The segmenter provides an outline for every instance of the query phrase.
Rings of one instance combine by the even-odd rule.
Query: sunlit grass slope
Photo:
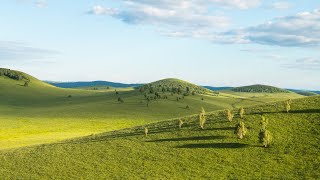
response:
[[[12,150],[1,150],[0,155],[0,175],[2,179],[102,179],[244,179],[320,179],[320,122],[320,96],[307,98],[293,100],[291,113],[284,112],[283,102],[245,108],[246,113],[243,119],[236,115],[232,122],[229,122],[222,111],[208,113],[204,131],[200,129],[197,116],[191,116],[183,118],[184,124],[180,130],[178,127],[178,119],[146,125],[149,130],[149,135],[144,137],[144,126],[85,137],[64,142]],[[269,119],[268,129],[273,136],[273,145],[269,148],[264,148],[258,141],[261,115]],[[240,141],[233,133],[235,124],[242,120],[248,129],[247,136]]]
[[[210,111],[219,110],[227,108],[256,105],[271,101],[277,101],[282,99],[279,97],[266,99],[243,99],[241,96],[222,93],[218,96],[209,94],[199,95],[200,94],[185,96],[163,92],[159,92],[161,96],[167,96],[167,99],[161,99],[151,100],[148,107],[145,94],[136,90],[117,90],[118,94],[115,93],[114,89],[110,91],[98,91],[74,89],[62,89],[54,87],[33,77],[23,73],[30,80],[29,87],[24,87],[24,81],[18,81],[0,75],[0,149],[12,148],[37,144],[54,142],[65,139],[83,136],[95,133],[121,129],[177,117],[198,113],[201,106]],[[197,86],[183,81],[172,79],[160,81],[162,84],[168,82],[175,85],[190,86],[197,89]],[[147,96],[151,96],[155,95],[147,92]],[[125,102],[118,102],[119,97]],[[302,97],[295,94],[293,97]],[[177,97],[182,98],[177,102]]]

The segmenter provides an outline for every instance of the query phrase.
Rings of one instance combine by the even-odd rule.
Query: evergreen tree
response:
[[[264,147],[269,147],[271,145],[272,141],[272,136],[270,132],[266,129],[261,129],[259,133],[259,142],[263,144]]]

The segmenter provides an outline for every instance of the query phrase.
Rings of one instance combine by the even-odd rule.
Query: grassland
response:
[[[136,126],[184,116],[198,113],[200,107],[204,107],[207,111],[222,110],[222,109],[256,105],[274,101],[283,100],[289,98],[298,98],[303,96],[295,94],[291,94],[284,96],[281,94],[274,94],[268,98],[260,97],[254,99],[236,94],[220,93],[220,96],[207,94],[186,96],[178,101],[176,100],[179,95],[166,92],[160,95],[166,95],[169,99],[159,99],[151,101],[148,107],[144,94],[137,90],[129,89],[118,89],[119,94],[116,95],[114,89],[104,90],[63,89],[54,87],[48,84],[42,82],[33,77],[23,73],[24,76],[31,80],[28,87],[23,87],[24,81],[11,80],[10,78],[0,76],[0,149],[6,149],[45,143],[50,143],[60,141],[66,139],[78,137]],[[159,81],[163,84],[179,84],[191,86],[197,89],[197,86],[178,80],[169,79],[168,81]],[[124,104],[117,101],[118,96],[124,100]]]
[[[290,113],[285,113],[282,102],[268,104],[245,108],[246,113],[242,120],[237,114],[232,122],[228,122],[223,112],[215,111],[207,114],[207,120],[204,131],[199,128],[197,116],[189,116],[182,119],[186,123],[179,129],[177,119],[159,122],[146,125],[149,129],[149,134],[146,138],[143,133],[144,126],[137,127],[111,132],[103,133],[57,143],[0,151],[0,175],[2,179],[75,179],[80,177],[84,179],[199,179],[203,178],[216,179],[320,179],[320,122],[320,96],[292,100],[292,109]],[[273,136],[273,145],[269,148],[263,148],[258,141],[259,123],[262,115],[269,119],[268,128]],[[233,133],[235,124],[240,120],[244,122],[249,131],[246,137],[240,141]]]

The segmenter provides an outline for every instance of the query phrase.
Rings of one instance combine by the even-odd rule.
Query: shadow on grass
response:
[[[202,143],[200,144],[187,144],[180,146],[175,147],[178,148],[187,148],[191,149],[202,148],[212,148],[216,149],[229,148],[231,149],[236,148],[245,148],[250,146],[248,144],[236,143]]]
[[[262,114],[260,115],[267,114],[282,114],[280,113],[289,114],[298,114],[302,113],[300,114],[307,113],[320,113],[320,109],[304,109],[300,110],[292,110],[288,112],[290,113],[285,112],[287,111],[270,112],[271,111],[267,112],[269,111],[263,112],[253,112],[249,114]]]
[[[201,140],[209,140],[220,139],[224,139],[228,137],[224,136],[194,136],[196,137],[191,137],[175,138],[162,139],[147,141],[148,142],[163,142],[178,141],[186,141]]]
[[[222,127],[220,128],[208,128],[202,129],[198,128],[200,129],[196,129],[193,131],[214,131],[216,130],[227,131],[236,129],[233,127]]]

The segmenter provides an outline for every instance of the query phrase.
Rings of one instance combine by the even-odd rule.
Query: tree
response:
[[[120,97],[118,97],[118,102],[124,103],[123,99]]]
[[[118,95],[119,93],[115,88],[115,94]]]
[[[147,127],[146,128],[145,126],[144,131],[146,138],[148,135],[148,133],[149,131]]]
[[[291,99],[287,100],[289,101],[284,102],[286,110],[286,111],[288,114],[291,109]]]
[[[242,106],[239,110],[240,119],[241,118],[243,118],[245,111],[243,107]]]
[[[264,147],[269,147],[272,142],[272,136],[270,132],[266,129],[261,129],[259,133],[259,142],[263,144]]]
[[[29,86],[29,82],[31,81],[27,80],[24,82],[24,87],[28,87]]]
[[[240,121],[236,126],[235,129],[234,134],[236,134],[239,138],[240,139],[244,139],[242,138],[246,135],[247,131],[247,128],[246,128],[244,123]]]
[[[268,124],[268,119],[263,116],[261,118],[260,124],[262,129],[266,129]]]
[[[232,121],[234,116],[232,112],[230,111],[232,110],[227,109],[229,110],[226,110],[227,119],[231,122]]]
[[[203,107],[202,106],[199,116],[199,122],[201,129],[204,129],[204,125],[206,121],[206,114],[204,113],[206,113]]]
[[[179,119],[179,128],[181,129],[183,124],[184,124],[183,120],[181,119]]]
[[[188,106],[187,104],[186,109],[190,109],[189,104]]]

